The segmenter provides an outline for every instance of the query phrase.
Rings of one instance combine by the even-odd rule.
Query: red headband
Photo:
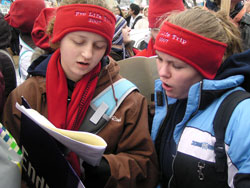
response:
[[[57,9],[56,15],[56,19],[54,25],[52,42],[55,43],[59,41],[67,34],[71,32],[78,31],[82,31],[93,32],[102,36],[107,39],[109,47],[106,52],[107,55],[111,48],[113,35],[114,35],[116,19],[112,12],[102,7],[96,5],[84,4],[72,4],[68,5],[62,6]]]
[[[201,73],[205,78],[212,79],[214,78],[221,64],[224,53],[227,46],[226,44],[212,39],[207,38],[175,25],[168,22],[165,22],[162,26],[159,33],[156,38],[155,47],[156,50],[166,53],[179,59],[187,63]]]

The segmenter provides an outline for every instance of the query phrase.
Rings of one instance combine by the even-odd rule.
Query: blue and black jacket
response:
[[[250,187],[250,122],[249,118],[250,112],[250,99],[243,100],[235,109],[232,115],[225,133],[225,145],[227,157],[228,170],[228,174],[218,174],[215,169],[215,154],[214,149],[215,137],[213,127],[213,121],[217,110],[224,98],[230,93],[235,90],[245,90],[250,91],[250,50],[231,56],[221,66],[214,80],[209,80],[205,79],[191,86],[187,100],[177,100],[166,96],[160,80],[155,80],[155,106],[156,106],[151,135],[156,147],[158,153],[162,176],[161,182],[163,187],[190,187],[194,188],[199,187],[214,187],[239,187],[241,188]]]

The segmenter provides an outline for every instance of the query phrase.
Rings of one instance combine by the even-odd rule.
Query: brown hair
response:
[[[242,52],[242,42],[240,32],[239,30],[226,14],[226,13],[222,11],[214,12],[196,7],[191,9],[187,9],[184,11],[172,14],[167,17],[166,20],[171,23],[179,26],[193,32],[205,37],[222,42],[227,44],[227,48],[223,57],[223,61],[228,57],[236,53]]]
[[[91,4],[103,7],[109,10],[110,10],[110,8],[106,2],[105,0],[62,0],[62,3],[61,1],[60,6],[72,4]],[[50,37],[51,39],[53,36],[53,30],[54,26],[55,18],[54,16],[50,21],[47,28],[47,33]],[[55,49],[59,48],[60,44],[60,42],[54,43],[50,42],[50,44],[51,48],[55,50]]]

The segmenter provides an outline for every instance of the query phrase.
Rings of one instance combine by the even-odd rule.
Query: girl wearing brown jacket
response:
[[[33,108],[49,119],[56,127],[71,130],[79,130],[91,101],[95,96],[121,78],[118,65],[106,56],[110,51],[115,24],[115,17],[106,7],[102,1],[94,1],[90,4],[82,1],[78,2],[86,4],[73,4],[69,1],[65,0],[57,10],[56,15],[49,27],[52,27],[51,43],[53,47],[58,47],[53,54],[41,62],[35,61],[29,69],[30,77],[21,85],[14,90],[10,95],[6,103],[4,111],[4,124],[11,133],[17,140],[20,144],[20,123],[21,115],[15,106],[16,102],[21,103],[21,96],[23,96]],[[135,90],[127,96],[106,126],[100,130],[97,134],[103,138],[107,143],[107,148],[98,167],[93,167],[85,163],[80,165],[78,158],[73,154],[67,157],[72,166],[80,177],[85,176],[84,185],[90,187],[155,187],[158,180],[158,167],[156,154],[148,131],[147,112],[147,103],[145,98],[139,92]],[[84,173],[79,167],[83,165]],[[114,101],[117,95],[113,92]]]

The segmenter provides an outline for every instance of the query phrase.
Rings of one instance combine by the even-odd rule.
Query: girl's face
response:
[[[100,61],[104,55],[106,51],[108,45],[106,39],[100,35],[94,33],[82,31],[75,31],[77,32],[72,32],[64,36],[60,44],[61,60],[61,64],[64,71],[68,79],[76,82],[80,80],[83,76],[92,70]]]
[[[131,41],[130,36],[130,34],[131,28],[126,25],[122,28],[123,43],[126,44]]]
[[[160,30],[159,28],[152,28],[150,29],[151,33],[151,37],[152,35],[153,40],[155,40]]]
[[[144,11],[144,16],[147,17],[148,17],[148,8],[145,8]]]
[[[176,58],[165,53],[158,51],[156,51],[157,55],[158,55],[157,60],[157,67],[160,78],[162,82],[162,86],[165,91],[167,96],[178,99],[184,99],[188,97],[188,93],[190,88],[193,84],[202,80],[202,76],[201,75],[198,71],[188,64],[183,61]]]
[[[116,15],[120,15],[120,10],[117,8],[114,9],[114,14]]]

